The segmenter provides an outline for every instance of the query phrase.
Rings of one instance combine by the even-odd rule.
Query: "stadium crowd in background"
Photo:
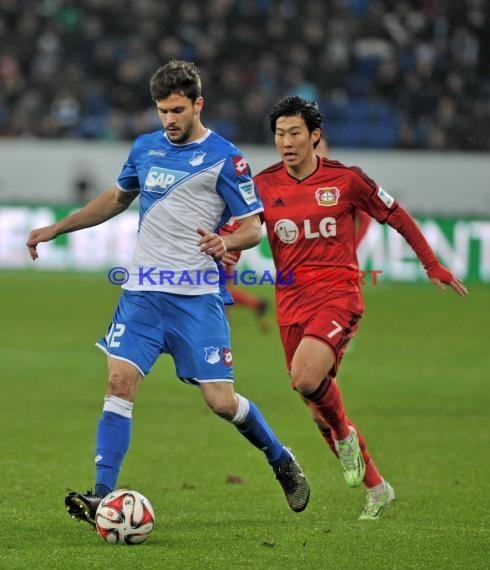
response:
[[[334,146],[355,147],[490,150],[490,36],[487,32],[490,21],[490,3],[485,0],[321,0],[165,0],[22,0],[1,0],[0,15],[0,136],[68,137],[109,140],[130,139],[137,134],[158,129],[157,118],[145,87],[153,68],[172,58],[193,59],[199,66],[210,91],[204,111],[208,125],[226,137],[245,143],[269,143],[267,123],[263,119],[274,100],[291,93],[319,102],[328,124],[329,138]]]

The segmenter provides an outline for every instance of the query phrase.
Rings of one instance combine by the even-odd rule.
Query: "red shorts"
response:
[[[288,370],[290,370],[293,357],[299,344],[304,337],[313,338],[331,347],[335,356],[335,363],[332,372],[332,376],[336,376],[341,361],[349,342],[354,336],[357,330],[360,317],[361,316],[340,308],[331,307],[324,310],[320,310],[310,317],[307,321],[279,327],[280,331],[281,339],[286,358]]]

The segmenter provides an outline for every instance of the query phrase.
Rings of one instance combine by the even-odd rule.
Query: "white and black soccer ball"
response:
[[[132,545],[144,543],[153,530],[154,522],[154,513],[150,502],[138,491],[123,489],[114,491],[105,497],[98,506],[95,518],[97,532],[107,543]]]

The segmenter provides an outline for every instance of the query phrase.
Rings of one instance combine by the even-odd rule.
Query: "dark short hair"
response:
[[[277,119],[282,116],[298,116],[302,117],[310,133],[317,128],[321,129],[322,123],[322,116],[317,103],[308,101],[298,96],[289,96],[282,99],[274,105],[270,113],[270,126],[273,133],[275,133]]]
[[[196,65],[189,61],[174,59],[162,67],[160,67],[150,79],[150,93],[153,100],[165,99],[175,93],[182,95],[190,99],[194,103],[201,94],[201,84],[200,73]]]

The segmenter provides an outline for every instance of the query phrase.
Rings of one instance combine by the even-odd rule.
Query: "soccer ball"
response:
[[[150,502],[138,491],[123,489],[114,491],[105,497],[98,506],[95,518],[97,532],[107,542],[113,544],[126,544],[130,545],[143,543],[149,537],[154,525],[154,513]]]

